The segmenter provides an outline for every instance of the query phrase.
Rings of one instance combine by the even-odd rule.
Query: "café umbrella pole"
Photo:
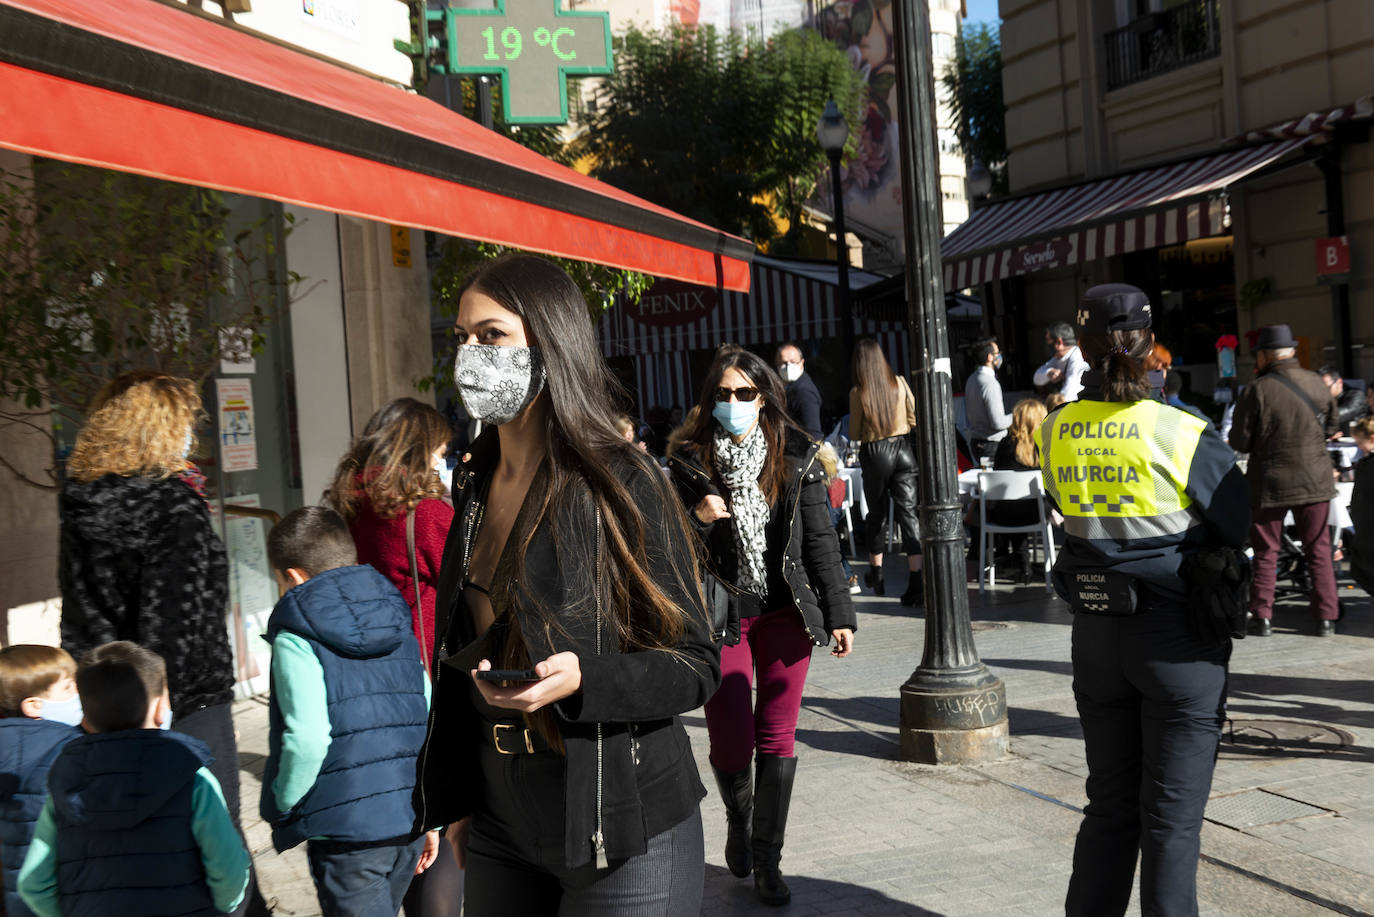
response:
[[[974,642],[968,606],[961,507],[958,490],[952,384],[939,249],[941,231],[939,173],[934,134],[935,99],[931,76],[931,43],[926,0],[894,0],[899,142],[906,258],[907,329],[916,402],[921,536],[924,557],[925,637],[921,662],[900,690],[901,753],[905,759],[936,764],[976,763],[1002,757],[1009,751],[1004,684],[980,661]]]

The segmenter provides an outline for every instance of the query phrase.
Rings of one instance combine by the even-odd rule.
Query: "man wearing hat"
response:
[[[1182,574],[1193,556],[1211,549],[1238,551],[1250,526],[1246,488],[1231,451],[1207,422],[1154,399],[1160,375],[1147,373],[1142,363],[1153,347],[1150,302],[1141,290],[1123,283],[1088,289],[1077,312],[1077,339],[1089,366],[1080,398],[1051,412],[1039,432],[1045,493],[1064,517],[1064,542],[1052,571],[1056,592],[1073,607],[1072,644],[1073,685],[1089,769],[1086,805],[1076,841],[1065,911],[1068,917],[1124,915],[1140,863],[1140,909],[1143,914],[1188,917],[1197,913],[1196,882],[1202,818],[1209,793],[1222,722],[1231,636],[1201,626],[1209,615]]]
[[[1330,390],[1318,374],[1301,368],[1296,359],[1296,343],[1287,324],[1262,327],[1256,343],[1256,378],[1243,392],[1234,414],[1228,442],[1239,453],[1249,453],[1247,473],[1252,511],[1250,542],[1255,554],[1250,602],[1253,632],[1259,636],[1271,635],[1277,561],[1284,518],[1290,511],[1306,558],[1310,585],[1310,606],[1317,636],[1334,635],[1338,606],[1328,523],[1329,504],[1336,494],[1331,464],[1324,442],[1339,431],[1339,411]]]

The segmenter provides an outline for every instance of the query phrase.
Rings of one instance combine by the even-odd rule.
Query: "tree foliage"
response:
[[[259,352],[265,340],[263,331],[301,279],[281,266],[281,236],[274,218],[235,223],[220,193],[116,172],[38,160],[31,176],[0,172],[0,429],[8,434],[25,431],[54,439],[54,427],[75,423],[100,387],[121,372],[146,367],[201,381],[214,371],[224,350]],[[28,484],[52,489],[60,479],[55,467],[47,469],[47,480],[31,479],[0,453],[0,462]]]
[[[615,41],[616,71],[605,79],[579,125],[584,129],[572,146],[573,157],[591,156],[592,176],[709,225],[765,243],[776,237],[778,216],[795,224],[827,160],[816,138],[816,124],[827,101],[833,97],[851,124],[857,123],[865,86],[843,52],[812,30],[785,31],[767,40],[706,27],[675,27],[651,32],[632,29]]]
[[[969,158],[981,160],[992,176],[994,193],[1007,192],[1005,112],[1002,93],[1002,66],[999,35],[995,26],[984,23],[976,25],[960,34],[956,39],[955,56],[942,76],[941,83],[948,94],[953,122],[950,126],[955,131],[961,146]]]

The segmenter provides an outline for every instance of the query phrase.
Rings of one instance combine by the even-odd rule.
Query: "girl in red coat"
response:
[[[340,463],[325,499],[347,520],[358,551],[359,562],[369,564],[395,584],[411,608],[413,628],[427,662],[434,643],[434,602],[443,548],[453,516],[443,477],[447,475],[445,457],[451,432],[447,420],[433,408],[409,397],[390,402],[372,416],[362,433]],[[407,518],[414,515],[414,536],[420,604],[418,608],[407,543]]]
[[[370,564],[396,586],[411,609],[413,626],[427,668],[434,648],[435,597],[443,549],[455,513],[446,499],[448,470],[445,461],[451,431],[447,420],[432,407],[411,398],[398,398],[374,413],[348,454],[342,459],[325,498],[347,521],[356,545],[359,563]],[[458,914],[462,899],[462,875],[445,841],[433,868],[416,877],[404,902],[407,917],[444,917]],[[407,540],[408,520],[413,517],[416,574],[412,572]]]

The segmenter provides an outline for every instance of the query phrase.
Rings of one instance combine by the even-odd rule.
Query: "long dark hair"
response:
[[[449,441],[452,433],[449,423],[436,409],[415,399],[406,397],[393,400],[374,413],[348,452],[340,461],[330,486],[322,498],[350,523],[355,519],[364,497],[370,502],[374,512],[383,519],[391,519],[415,507],[424,498],[443,498],[447,491],[432,467],[432,454]]]
[[[1154,348],[1153,331],[1147,328],[1124,331],[1114,331],[1103,334],[1080,334],[1078,344],[1087,363],[1102,376],[1100,391],[1102,400],[1112,402],[1134,402],[1151,398],[1151,388],[1144,362]]]
[[[566,532],[562,520],[576,517],[559,511],[572,508],[587,492],[600,512],[607,550],[600,571],[607,592],[603,608],[613,622],[622,649],[669,649],[683,637],[688,611],[672,600],[651,574],[644,533],[649,525],[661,526],[665,536],[687,546],[683,556],[694,556],[692,533],[679,499],[669,491],[663,474],[643,452],[624,439],[615,426],[622,389],[600,354],[583,295],[567,273],[547,259],[525,254],[510,254],[487,262],[465,280],[458,297],[470,290],[481,292],[521,318],[531,346],[539,347],[548,378],[542,397],[549,399],[545,434],[548,445],[546,485],[531,494],[537,510],[527,530],[511,533],[519,538],[513,577],[522,582],[525,554],[540,523],[549,522],[556,546],[572,535],[586,537],[586,531]],[[634,466],[660,494],[663,519],[648,520],[617,472],[627,464]],[[502,653],[504,663],[517,662],[524,649],[516,626]],[[700,591],[696,569],[675,571],[684,592]],[[556,626],[557,608],[535,608],[547,636]]]
[[[865,338],[856,343],[853,358],[853,381],[858,391],[864,416],[878,434],[885,435],[892,432],[903,413],[903,407],[899,402],[900,390],[896,375],[891,368],[880,345],[873,338]],[[860,436],[860,431],[851,430],[851,436]]]
[[[715,476],[717,422],[712,414],[717,389],[725,372],[733,368],[748,378],[764,400],[758,420],[767,444],[767,455],[758,480],[765,499],[772,505],[786,487],[789,464],[783,453],[788,429],[803,432],[787,413],[785,387],[780,377],[764,359],[742,348],[722,348],[706,374],[694,420],[685,428],[684,442],[692,442],[698,447],[700,460],[707,473]]]

